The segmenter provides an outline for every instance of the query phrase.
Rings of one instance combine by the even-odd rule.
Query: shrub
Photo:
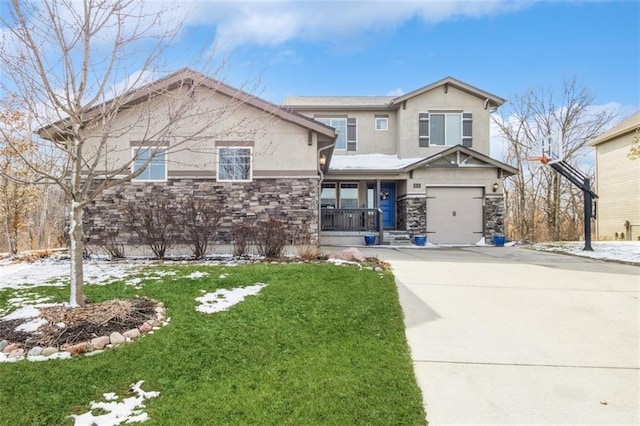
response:
[[[114,229],[106,234],[106,237],[102,241],[99,246],[113,259],[119,259],[124,258],[124,245],[119,242],[119,233],[118,229]]]
[[[252,236],[254,232],[253,226],[249,224],[242,224],[233,229],[233,256],[239,257],[247,255],[252,240]]]
[[[127,217],[129,229],[135,233],[142,243],[149,246],[157,259],[163,259],[167,250],[174,242],[174,209],[172,209],[168,200],[163,195],[157,195],[151,198],[149,202],[138,205],[129,204],[127,207]]]
[[[185,200],[179,211],[178,220],[180,226],[183,230],[186,244],[188,245],[196,259],[200,259],[205,256],[209,241],[212,240],[217,232],[220,220],[222,216],[221,200],[217,200],[213,202],[201,198],[197,198],[192,195]]]
[[[286,245],[286,233],[284,224],[281,220],[270,218],[268,221],[259,223],[256,227],[256,248],[259,254],[267,258],[277,258],[281,256]]]
[[[319,258],[320,254],[320,250],[318,242],[313,239],[311,235],[307,232],[303,231],[297,231],[294,237],[293,242],[295,246],[296,253],[297,257],[306,260],[315,260]]]

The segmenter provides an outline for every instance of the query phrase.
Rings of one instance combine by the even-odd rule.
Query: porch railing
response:
[[[381,234],[382,230],[382,210],[378,209],[347,209],[321,208],[321,231],[361,231]]]

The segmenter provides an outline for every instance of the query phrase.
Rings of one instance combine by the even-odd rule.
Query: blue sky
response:
[[[575,77],[597,95],[596,103],[602,105],[613,103],[631,112],[640,108],[640,1],[461,1],[416,2],[399,1],[347,2],[318,1],[254,2],[198,2],[181,39],[190,43],[191,50],[181,49],[173,64],[189,65],[188,53],[201,43],[207,44],[217,39],[222,49],[219,55],[230,58],[229,66],[223,75],[230,83],[238,85],[261,74],[261,96],[278,104],[288,95],[381,95],[405,93],[447,76],[451,76],[507,99],[530,88],[559,86],[565,78]]]

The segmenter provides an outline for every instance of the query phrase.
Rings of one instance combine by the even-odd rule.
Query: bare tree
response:
[[[507,213],[512,229],[511,238],[533,241],[543,238],[557,240],[576,236],[573,225],[563,227],[563,224],[581,224],[581,210],[574,207],[577,193],[570,183],[549,167],[539,167],[525,159],[539,154],[532,151],[533,143],[546,135],[557,134],[561,140],[564,161],[579,169],[587,151],[582,149],[587,142],[597,136],[614,118],[614,114],[606,111],[596,111],[592,108],[595,96],[574,78],[563,82],[561,89],[543,88],[532,90],[517,96],[510,103],[510,108],[502,109],[503,116],[494,116],[493,120],[507,144],[506,160],[518,168],[518,173],[507,183]]]
[[[32,169],[38,183],[54,183],[61,188],[68,200],[70,253],[71,257],[71,306],[84,305],[83,284],[83,210],[108,188],[124,184],[141,175],[156,158],[184,150],[210,150],[204,139],[232,135],[251,137],[264,126],[264,116],[259,122],[233,117],[251,96],[252,88],[237,92],[223,103],[216,94],[219,90],[205,76],[185,78],[179,72],[155,83],[144,84],[159,70],[162,51],[170,46],[183,23],[176,17],[178,10],[163,9],[165,3],[134,0],[46,0],[35,2],[12,0],[7,13],[1,18],[6,35],[0,53],[0,61],[5,76],[0,84],[0,95],[15,95],[33,127],[38,128],[39,158],[36,162],[23,156],[22,161]]]

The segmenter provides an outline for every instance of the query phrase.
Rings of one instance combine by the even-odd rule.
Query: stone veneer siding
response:
[[[289,239],[297,233],[307,233],[314,242],[318,239],[318,194],[317,179],[309,178],[275,178],[273,179],[257,179],[251,182],[220,183],[210,179],[172,179],[166,182],[152,183],[135,182],[108,189],[85,210],[83,225],[88,244],[98,244],[117,234],[117,239],[120,243],[137,245],[141,244],[136,234],[127,229],[127,205],[145,204],[158,195],[166,197],[174,208],[178,209],[181,203],[191,195],[221,205],[224,211],[214,243],[230,245],[233,241],[233,231],[238,225],[267,221],[271,218],[283,220],[286,226]]]
[[[412,235],[426,234],[426,198],[411,198],[407,197],[398,200],[397,203],[398,227],[399,230],[405,230]]]
[[[495,196],[485,196],[485,237],[487,242],[490,243],[494,235],[504,235],[504,198],[502,194]]]

